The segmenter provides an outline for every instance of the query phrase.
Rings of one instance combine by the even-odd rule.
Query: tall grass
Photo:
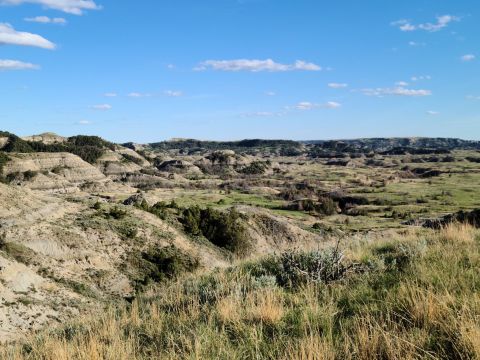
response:
[[[21,343],[3,348],[0,353],[2,359],[43,359],[48,360],[71,359],[133,360],[140,359],[374,359],[480,359],[480,251],[479,232],[467,226],[452,225],[440,231],[408,236],[362,247],[353,246],[345,250],[347,261],[361,262],[365,271],[346,274],[343,278],[326,284],[318,281],[305,282],[296,287],[279,285],[271,259],[201,276],[195,276],[168,284],[158,291],[146,293],[131,304],[109,309],[100,316],[80,320],[57,329],[40,333]]]

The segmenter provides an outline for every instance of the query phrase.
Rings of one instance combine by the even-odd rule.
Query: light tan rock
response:
[[[9,137],[0,137],[0,149],[3,149],[7,144],[9,139],[7,138]]]
[[[48,144],[63,143],[67,141],[67,138],[58,135],[54,133],[42,133],[44,134],[34,135],[21,138],[26,141],[41,142],[45,144]]]

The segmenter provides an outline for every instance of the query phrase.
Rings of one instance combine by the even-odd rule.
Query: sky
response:
[[[247,138],[286,139],[299,140],[418,136],[480,139],[480,2],[476,0],[362,0],[22,0],[0,0],[0,128],[23,136],[49,131],[63,135],[92,134],[117,142],[154,142],[176,137],[218,140],[235,140]]]

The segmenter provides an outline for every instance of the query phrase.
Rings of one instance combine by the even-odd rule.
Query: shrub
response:
[[[251,245],[250,241],[247,237],[246,230],[241,221],[241,215],[236,209],[232,208],[228,212],[223,212],[209,208],[203,209],[197,206],[184,209],[182,214],[181,221],[186,231],[194,236],[202,235],[215,245],[242,256],[246,255],[250,251]]]
[[[193,206],[184,210],[182,216],[181,221],[184,227],[186,232],[190,234],[195,236],[202,235],[201,225],[202,217],[202,212],[201,208],[197,206]]]
[[[238,171],[246,175],[260,175],[264,174],[268,167],[268,164],[264,162],[256,161],[254,162],[253,162],[248,166]]]
[[[272,256],[254,265],[247,265],[247,269],[256,277],[263,276],[275,276],[278,284],[283,287],[296,288],[310,282],[317,283],[329,283],[343,279],[349,272],[360,272],[364,270],[363,265],[352,263],[347,263],[344,259],[344,255],[338,245],[334,248],[323,251],[303,252],[295,250],[290,250],[283,253],[279,256]]]
[[[329,216],[335,214],[337,211],[337,203],[332,199],[328,197],[320,197],[317,202],[311,199],[303,199],[295,202],[291,204],[286,207],[290,210],[310,212],[314,212],[322,215]]]
[[[24,180],[28,181],[33,179],[34,178],[38,175],[38,172],[36,171],[27,170],[27,171],[23,173],[23,176]]]
[[[121,207],[116,206],[112,208],[107,212],[106,211],[105,216],[107,219],[112,218],[116,220],[118,220],[122,219],[127,215],[127,211],[120,208]]]
[[[144,275],[143,284],[147,284],[152,281],[155,282],[161,282],[167,279],[172,279],[176,278],[181,274],[187,272],[191,272],[195,270],[199,267],[199,260],[195,257],[180,250],[173,245],[159,249],[155,248],[141,254],[142,259]]]
[[[10,159],[5,153],[1,152],[0,153],[0,181],[2,181],[4,179],[3,174],[3,169],[6,164],[10,161]]]

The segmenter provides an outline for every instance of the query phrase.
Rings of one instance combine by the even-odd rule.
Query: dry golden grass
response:
[[[250,321],[274,325],[281,320],[285,312],[283,304],[283,295],[276,289],[269,289],[251,294],[247,297],[245,303],[246,319]]]
[[[440,231],[440,240],[443,241],[458,245],[463,244],[472,243],[475,239],[475,231],[470,225],[466,224],[451,223],[443,227]]]
[[[316,360],[345,359],[358,360],[381,359],[389,360],[412,359],[480,359],[480,247],[477,231],[467,226],[454,225],[437,232],[423,233],[417,236],[410,233],[389,242],[359,247],[354,244],[347,251],[348,257],[356,260],[366,258],[372,269],[365,273],[355,274],[329,285],[312,283],[296,288],[266,285],[256,280],[260,263],[214,274],[194,277],[167,284],[157,292],[148,292],[128,306],[112,307],[100,315],[33,336],[25,342],[0,349],[0,358],[10,360],[128,360],[165,359],[285,359]]]

